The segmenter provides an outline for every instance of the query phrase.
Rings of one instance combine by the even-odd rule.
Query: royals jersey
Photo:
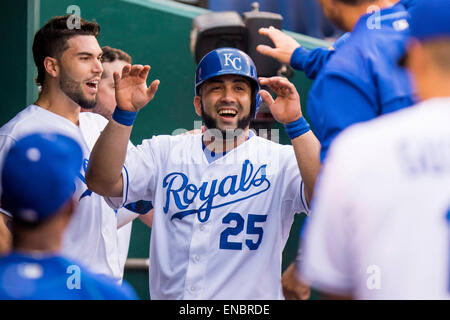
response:
[[[340,136],[330,150],[329,158],[325,165],[304,235],[305,247],[300,271],[305,279],[318,289],[336,294],[350,294],[359,299],[450,299],[450,125],[450,98],[444,99],[439,98],[427,101],[413,108],[404,110],[368,123],[354,126]]]
[[[114,208],[142,199],[153,201],[155,211],[150,246],[150,265],[149,270],[150,294],[152,299],[282,299],[281,278],[282,251],[287,240],[295,213],[307,211],[300,174],[292,146],[283,146],[256,136],[252,137],[217,160],[209,162],[202,148],[202,135],[158,136],[143,141],[141,145],[128,152],[123,172],[124,186],[122,199],[107,199]]]
[[[93,272],[107,275],[120,280],[122,273],[118,257],[117,238],[117,223],[114,210],[109,207],[101,196],[89,190],[85,182],[85,173],[91,151],[101,131],[107,122],[103,117],[92,113],[81,113],[79,119],[79,127],[67,119],[35,105],[30,105],[18,114],[0,129],[0,166],[11,145],[21,137],[28,134],[38,132],[54,132],[66,135],[76,140],[82,148],[84,159],[82,168],[76,183],[75,197],[79,202],[68,227],[64,235],[62,251],[64,255],[81,262]]]

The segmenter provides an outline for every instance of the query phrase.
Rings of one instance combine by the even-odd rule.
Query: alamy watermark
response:
[[[67,20],[67,28],[70,30],[77,29],[81,29],[81,10],[79,6],[75,5],[71,5],[67,7],[66,13],[70,15],[68,19]]]
[[[367,13],[371,13],[371,14],[368,18],[366,23],[369,30],[373,30],[377,29],[377,30],[381,29],[381,8],[376,5],[372,5],[367,8]]]
[[[375,265],[371,265],[367,267],[366,272],[369,275],[366,281],[366,283],[367,289],[372,290],[380,290],[381,288],[381,269],[379,266]]]
[[[79,266],[75,265],[71,265],[67,267],[66,272],[69,276],[66,281],[66,285],[69,290],[73,290],[75,289],[80,290],[81,288],[81,270]]]

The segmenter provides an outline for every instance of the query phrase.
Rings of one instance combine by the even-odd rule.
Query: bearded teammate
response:
[[[128,151],[126,142],[129,138],[135,113],[152,99],[160,82],[156,79],[148,88],[145,83],[150,66],[125,66],[121,77],[115,74],[117,106],[112,119],[99,138],[92,153],[87,174],[88,185],[101,194],[115,198],[109,198],[109,203],[115,208],[139,198],[153,201],[155,211],[150,246],[150,294],[153,299],[283,299],[280,280],[282,251],[288,237],[295,213],[306,211],[319,166],[319,145],[302,116],[298,93],[290,82],[280,77],[260,79],[260,83],[271,87],[278,95],[275,102],[267,91],[260,90],[253,62],[244,52],[232,48],[221,48],[211,52],[204,57],[197,68],[194,104],[196,113],[203,117],[207,131],[203,134],[175,136],[157,136]],[[254,135],[249,131],[249,121],[256,114],[258,94],[268,103],[275,118],[286,125],[294,146],[283,146]],[[124,89],[133,87],[133,94],[125,93]]]
[[[318,185],[311,216],[304,233],[304,256],[299,268],[304,280],[317,289],[334,296],[362,299],[450,299],[450,125],[450,25],[449,21],[450,7],[447,0],[428,0],[419,2],[411,12],[411,38],[405,62],[412,75],[422,103],[412,107],[364,124],[356,125],[338,137],[331,149]]]
[[[115,213],[106,203],[102,197],[87,188],[84,177],[90,152],[102,127],[101,123],[102,117],[92,113],[86,113],[79,117],[81,106],[87,109],[93,108],[96,102],[98,84],[103,71],[101,60],[102,51],[96,39],[99,32],[99,25],[81,19],[80,29],[68,29],[67,24],[68,17],[54,17],[36,33],[33,45],[33,55],[38,71],[37,83],[43,87],[37,101],[23,110],[0,129],[0,162],[11,145],[21,137],[32,132],[57,132],[73,138],[80,144],[83,150],[84,162],[77,182],[76,195],[79,201],[74,216],[64,234],[62,249],[63,254],[80,262],[95,273],[107,275],[119,280],[121,272],[117,251],[117,224]]]

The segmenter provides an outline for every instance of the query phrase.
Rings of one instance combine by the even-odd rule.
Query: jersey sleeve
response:
[[[283,146],[286,151],[284,155],[286,162],[284,170],[284,179],[286,188],[283,197],[283,201],[285,204],[290,203],[289,213],[309,213],[309,208],[306,201],[305,194],[305,190],[304,183],[302,179],[293,148],[290,146]]]
[[[321,144],[320,158],[323,163],[330,146],[335,137],[346,128],[353,124],[375,118],[378,114],[377,109],[377,103],[362,89],[363,87],[355,77],[331,73],[327,73],[320,76],[311,90],[309,95],[308,106],[308,115],[315,133]]]
[[[351,200],[352,195],[348,187],[347,170],[345,158],[338,154],[333,154],[334,146],[325,164],[321,175],[318,180],[318,186],[312,206],[312,213],[307,219],[301,237],[301,244],[298,255],[301,257],[298,269],[303,280],[314,288],[323,292],[346,296],[350,294],[353,288],[352,263],[354,256],[350,241],[352,228],[351,213],[352,209]]]
[[[315,79],[317,75],[335,52],[335,50],[331,50],[323,48],[316,48],[311,50],[307,49],[300,45],[293,53],[291,57],[290,64],[293,68],[297,70],[304,71],[306,76],[310,79]]]
[[[315,79],[318,74],[338,49],[344,45],[350,37],[351,33],[347,32],[340,37],[332,46],[334,49],[319,48],[311,49],[307,49],[300,45],[293,53],[291,57],[290,63],[291,67],[297,70],[304,71],[306,76],[310,79]]]
[[[144,140],[141,145],[135,147],[134,145],[130,144],[128,148],[125,163],[122,170],[123,184],[123,188],[122,197],[105,197],[106,202],[114,209],[125,207],[130,204],[142,201],[153,201],[154,192],[156,185],[159,164],[157,156],[159,154],[162,143],[158,137],[153,138],[148,140]]]

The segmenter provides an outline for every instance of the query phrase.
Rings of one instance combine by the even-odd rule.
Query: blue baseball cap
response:
[[[409,11],[411,16],[410,25],[411,36],[422,42],[438,38],[446,37],[450,38],[450,0],[421,0],[416,2]]]
[[[253,115],[256,115],[263,99],[259,96],[260,86],[258,80],[257,71],[253,60],[244,52],[235,48],[225,47],[223,48],[219,48],[211,51],[202,58],[197,67],[195,77],[195,95],[199,95],[199,88],[205,81],[219,76],[228,75],[237,75],[247,78],[252,84],[254,92],[254,101],[252,101],[252,109]]]
[[[441,38],[450,38],[450,4],[449,0],[416,0],[409,10],[410,16],[410,38],[423,42]],[[398,61],[399,66],[405,67],[408,58],[407,45],[410,44],[406,44],[404,53]]]
[[[61,207],[72,197],[76,187],[75,181],[80,171],[83,157],[80,145],[74,139],[58,134],[32,134],[22,138],[15,143],[6,155],[3,167],[1,180],[2,188],[2,194],[1,203],[3,208],[11,213],[14,218],[30,223],[39,223],[56,214]]]

